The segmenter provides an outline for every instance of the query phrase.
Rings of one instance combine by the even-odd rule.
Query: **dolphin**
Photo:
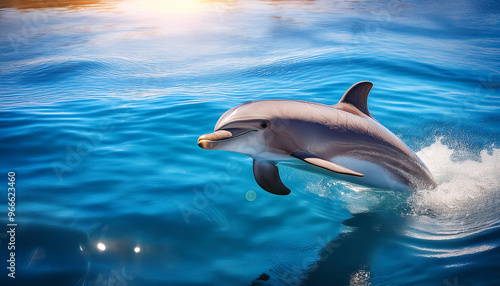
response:
[[[367,107],[367,98],[373,84],[367,81],[355,83],[346,93],[337,104],[331,105],[295,100],[263,100],[246,102],[227,111],[219,119],[215,126],[215,132],[198,137],[198,144],[201,148],[224,150],[245,154],[253,158],[253,171],[255,179],[259,186],[270,193],[278,195],[288,195],[291,191],[282,181],[279,175],[278,163],[295,168],[326,175],[358,185],[400,191],[435,188],[436,184],[431,174],[425,165],[405,143],[374,119]]]

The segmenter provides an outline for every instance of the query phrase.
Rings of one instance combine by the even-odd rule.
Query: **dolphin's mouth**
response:
[[[205,149],[213,149],[214,145],[218,142],[231,140],[235,138],[239,137],[243,135],[258,130],[250,129],[238,129],[234,128],[234,129],[219,130],[209,134],[201,135],[198,139],[198,146]]]

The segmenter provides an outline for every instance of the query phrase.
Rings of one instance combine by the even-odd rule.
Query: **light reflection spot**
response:
[[[98,250],[103,251],[107,250],[106,249],[106,245],[104,243],[100,242],[97,244],[97,246]]]

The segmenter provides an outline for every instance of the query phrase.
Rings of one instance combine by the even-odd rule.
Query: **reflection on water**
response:
[[[6,8],[29,9],[56,8],[68,8],[68,9],[81,7],[100,6],[108,6],[110,2],[117,2],[112,0],[111,1],[93,0],[2,0],[0,3],[0,8]]]
[[[124,2],[135,2],[135,5],[139,6],[148,7],[165,12],[188,12],[193,10],[192,8],[197,5],[199,6],[208,4],[215,5],[222,8],[234,7],[243,1],[227,0],[141,0],[78,0],[3,0],[0,4],[0,8],[33,9],[60,8],[65,8],[69,9],[78,8],[88,8],[117,6]],[[256,0],[258,1],[267,2],[274,5],[312,4],[316,0]]]
[[[353,217],[344,221],[343,224],[351,228],[327,244],[321,252],[320,258],[313,269],[309,270],[302,285],[369,285],[370,281],[371,257],[379,241],[398,228],[398,223],[394,220],[389,221],[375,213],[359,213],[353,215]]]

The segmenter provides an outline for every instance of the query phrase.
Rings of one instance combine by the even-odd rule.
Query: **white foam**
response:
[[[468,212],[474,209],[480,209],[487,205],[498,204],[500,185],[500,149],[492,147],[488,150],[484,149],[480,153],[474,160],[470,159],[454,160],[452,156],[454,152],[462,152],[460,157],[465,158],[469,158],[474,157],[466,151],[454,150],[442,143],[442,138],[437,138],[433,144],[420,150],[417,154],[427,166],[438,184],[437,188],[433,190],[418,191],[413,197],[413,206],[416,212],[426,212],[428,211],[444,213],[449,212],[456,212],[460,209]]]

